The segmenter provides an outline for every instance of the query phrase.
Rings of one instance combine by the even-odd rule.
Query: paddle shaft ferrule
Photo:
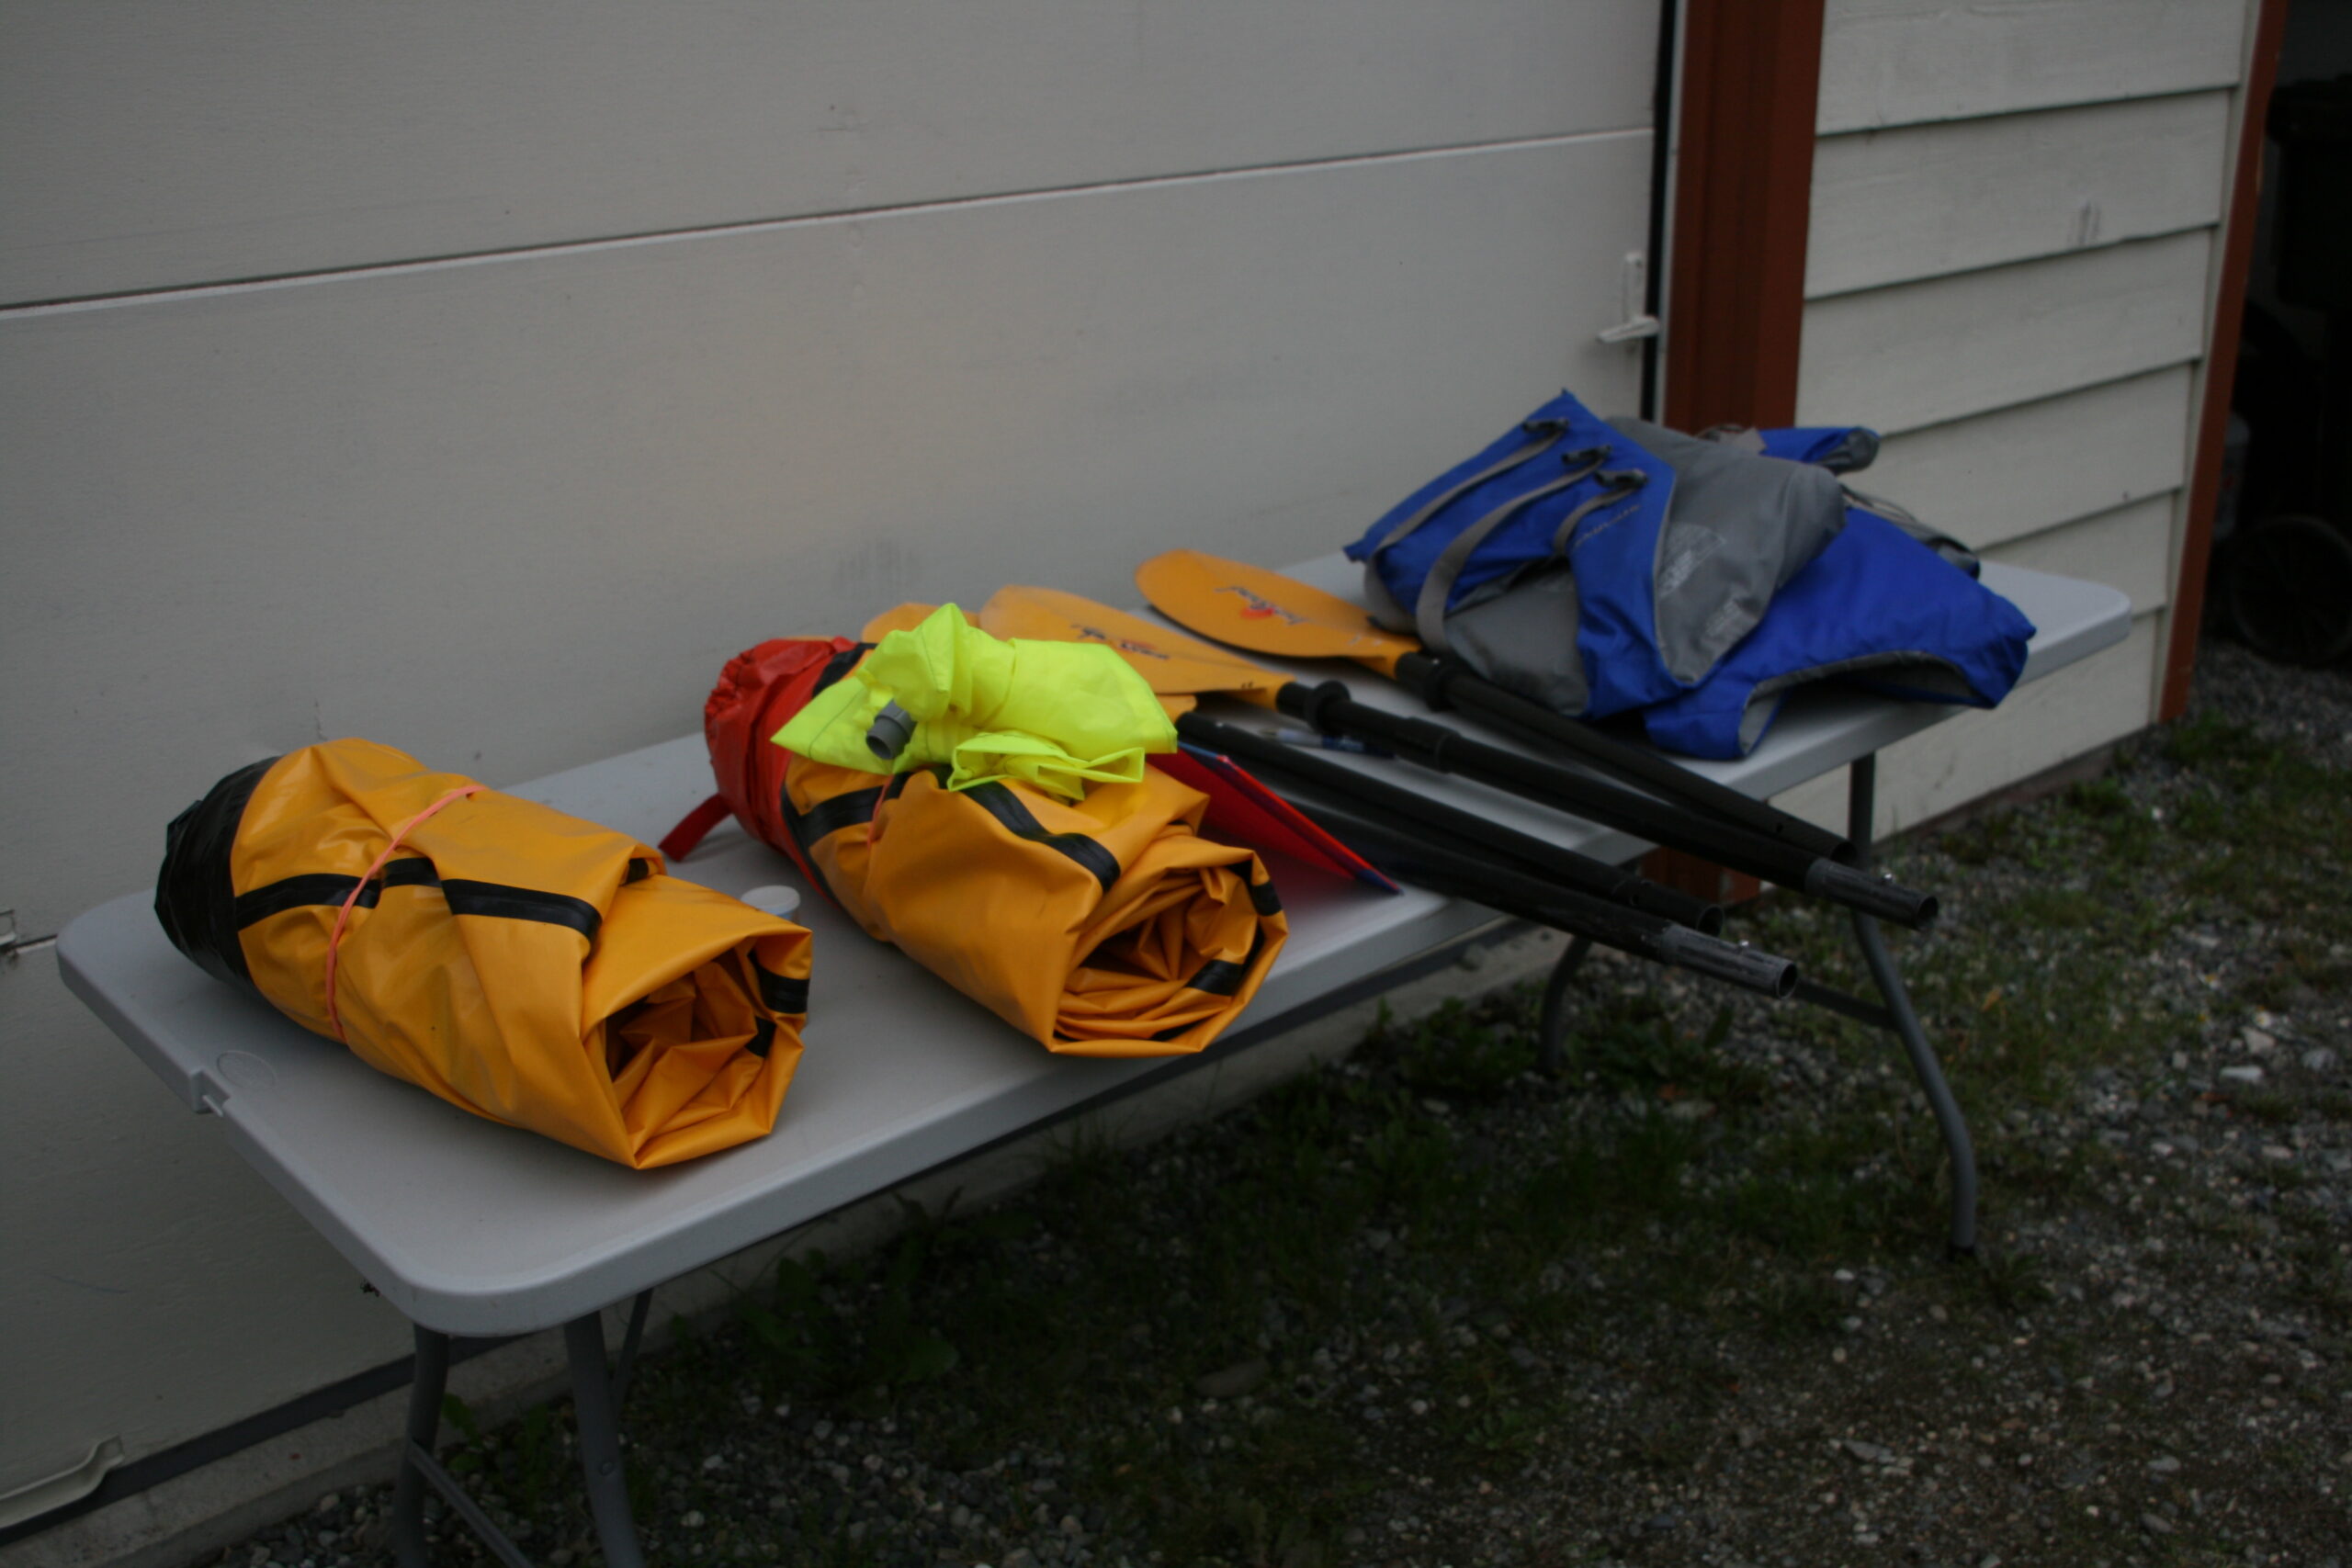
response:
[[[1936,896],[1903,886],[1888,877],[1826,860],[1815,862],[1804,887],[1820,897],[1911,929],[1922,929],[1933,922],[1940,909]]]
[[[1430,890],[1462,898],[1645,959],[1691,970],[1779,999],[1792,995],[1801,978],[1797,964],[1785,958],[1690,930],[1660,917],[1562,888],[1485,858],[1437,852],[1413,831],[1338,809],[1309,806],[1302,808],[1322,827],[1363,850],[1396,875]]]
[[[1415,652],[1400,656],[1394,661],[1393,677],[1435,711],[1453,705],[1532,740],[1555,745],[1594,767],[1732,823],[1838,862],[1849,863],[1857,857],[1848,839],[1686,769],[1653,750],[1627,743],[1477,676],[1458,660]]]
[[[1311,752],[1272,740],[1251,730],[1193,713],[1176,721],[1180,733],[1213,750],[1240,758],[1288,791],[1303,785],[1364,815],[1375,815],[1419,835],[1433,847],[1449,843],[1498,855],[1570,888],[1713,934],[1721,929],[1724,914],[1720,906],[1386,782]]]
[[[1485,744],[1428,720],[1399,716],[1353,701],[1341,682],[1330,682],[1310,689],[1295,682],[1278,691],[1276,706],[1320,729],[1376,741],[1419,766],[1463,775],[1573,815],[1911,929],[1929,924],[1937,911],[1934,897],[1854,870],[1763,834],[1692,813],[1645,795],[1569,771],[1554,762]]]

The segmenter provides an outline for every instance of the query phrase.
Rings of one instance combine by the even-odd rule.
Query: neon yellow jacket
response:
[[[959,791],[992,780],[1015,779],[1066,800],[1082,800],[1090,782],[1136,783],[1143,776],[1145,754],[1177,750],[1174,728],[1143,678],[1107,647],[1028,639],[1001,640],[968,624],[957,607],[948,604],[914,627],[888,633],[853,672],[819,694],[772,739],[802,757],[870,773],[950,765],[949,788]]]

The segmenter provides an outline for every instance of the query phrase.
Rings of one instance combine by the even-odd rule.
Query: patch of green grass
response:
[[[1980,1151],[1980,1166],[2006,1187],[2045,1202],[2084,1197],[2095,1190],[2100,1172],[2112,1163],[2114,1156],[2102,1144],[2075,1143],[2052,1151],[1993,1130]]]
[[[1744,1176],[1714,1206],[1713,1220],[1726,1231],[1753,1239],[1792,1258],[1820,1262],[1883,1247],[1896,1229],[1910,1230],[1898,1217],[1902,1203],[1933,1202],[1932,1194],[1913,1190],[1899,1191],[1883,1183],[1855,1179],[1852,1160],[1843,1165],[1800,1157],[1801,1163]],[[1790,1143],[1816,1143],[1812,1137],[1787,1139]]]
[[[2300,1119],[2305,1104],[2305,1097],[2289,1089],[2242,1089],[2230,1091],[2222,1098],[2233,1112],[2263,1125],[2291,1124]]]
[[[1217,1499],[1201,1532],[1201,1540],[1192,1549],[1202,1562],[1227,1561],[1269,1568],[1316,1568],[1331,1560],[1324,1535],[1311,1517],[1273,1506],[1258,1497],[1241,1496]]]
[[[2061,795],[2057,809],[2077,819],[2098,834],[2109,853],[2135,860],[2150,854],[2162,838],[2161,826],[2132,796],[2119,779],[2110,775],[2074,784]]]
[[[2340,1331],[2352,1327],[2352,1261],[2336,1249],[2335,1236],[2312,1236],[2297,1243],[2290,1252],[2297,1267],[2290,1278],[2290,1289],[2314,1310],[2324,1326]]]
[[[2340,908],[2340,887],[2352,848],[2352,795],[2340,773],[2259,737],[2254,730],[2206,715],[2172,727],[2163,745],[2167,758],[2195,773],[2201,791],[2181,813],[2170,844],[2186,858],[2181,885],[2192,894],[2230,904],[2265,919],[2285,919]]]
[[[2352,957],[2336,957],[2336,944],[2310,934],[2290,931],[2280,938],[2276,956],[2265,972],[2245,989],[2247,999],[2260,1006],[2286,1011],[2323,998],[2335,998],[2352,991]]]
[[[1957,954],[1946,972],[1926,985],[1930,1029],[1948,1061],[1963,1066],[1959,1090],[1975,1113],[2016,1102],[2054,1103],[2071,1093],[2086,1066],[2120,1059],[2120,1053],[2154,1048],[2119,1011],[2113,987],[2121,981],[2120,966],[2086,958],[2062,975],[2020,974],[1990,953]]]
[[[1474,1003],[1448,998],[1434,1013],[1408,1031],[1394,1032],[1396,1070],[1404,1086],[1415,1093],[1471,1101],[1487,1101],[1499,1097],[1521,1076],[1537,1065],[1527,997],[1523,994],[1507,993]]]
[[[2250,728],[2236,724],[2216,713],[2207,712],[2188,716],[2166,728],[2161,745],[2161,754],[2169,761],[2191,770],[2210,770],[2235,765],[2266,764],[2279,756],[2279,749],[2265,741]]]
[[[1770,1091],[1770,1079],[1764,1073],[1723,1053],[1736,1016],[1729,1006],[1719,1007],[1703,1032],[1684,1031],[1658,1000],[1645,993],[1600,997],[1579,1013],[1565,1046],[1563,1070],[1569,1082],[1588,1082],[1606,1089],[1654,1097],[1666,1101],[1690,1100],[1733,1108],[1759,1104]]]
[[[1738,1294],[1737,1306],[1781,1338],[1797,1339],[1823,1335],[1835,1328],[1849,1310],[1847,1299],[1825,1270],[1818,1269],[1771,1269],[1759,1272],[1755,1282]]]
[[[1428,1220],[1450,1201],[1462,1196],[1462,1174],[1454,1157],[1455,1141],[1451,1130],[1434,1118],[1400,1112],[1375,1125],[1360,1145],[1359,1162],[1370,1181],[1370,1194],[1376,1207],[1395,1211],[1408,1222]]]
[[[516,1460],[516,1497],[526,1514],[536,1514],[560,1491],[567,1465],[554,1412],[550,1406],[537,1405],[525,1411],[515,1425],[513,1445]]]
[[[2053,1299],[2043,1264],[2033,1253],[2014,1248],[1987,1247],[1982,1250],[1961,1277],[1983,1303],[2007,1317]]]
[[[1995,808],[1979,814],[1937,835],[1934,845],[1943,853],[1963,865],[1978,869],[2001,861],[2018,861],[2029,852],[2025,815],[2016,808]]]
[[[2027,890],[2005,908],[2006,918],[2019,924],[2065,931],[2096,927],[2111,913],[2104,901],[2087,891],[2060,887],[2038,887]]]
[[[2310,1167],[2300,1164],[2278,1164],[2266,1167],[2261,1177],[2275,1192],[2285,1193],[2299,1191],[2321,1183],[2324,1179]],[[2290,1209],[2280,1217],[2290,1225],[2299,1227],[2314,1222],[2313,1218],[2306,1212]]]
[[[747,1294],[736,1302],[736,1312],[748,1330],[757,1364],[774,1390],[840,1389],[847,1384],[856,1359],[854,1333],[839,1313],[821,1297],[828,1265],[822,1252],[812,1252],[804,1259],[786,1256],[777,1263],[773,1290],[766,1302]]]
[[[1705,1450],[1705,1431],[1697,1423],[1670,1417],[1638,1425],[1630,1435],[1625,1457],[1644,1468],[1668,1474],[1686,1473]]]
[[[469,1444],[477,1444],[481,1440],[482,1433],[477,1417],[468,1404],[457,1394],[444,1393],[440,1411],[442,1421]]]

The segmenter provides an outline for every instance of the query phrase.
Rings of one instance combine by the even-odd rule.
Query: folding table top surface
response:
[[[694,1269],[1139,1078],[1169,1070],[1169,1063],[1053,1057],[806,891],[796,917],[816,933],[806,1051],[774,1134],[755,1143],[663,1171],[635,1172],[537,1136],[487,1122],[377,1072],[257,1002],[214,981],[167,944],[143,892],[102,904],[70,923],[58,940],[65,982],[193,1109],[220,1115],[232,1144],[393,1303],[420,1324],[457,1335],[510,1334],[552,1325]],[[1489,912],[1412,889],[1391,896],[1275,862],[1292,937],[1242,1024],[1272,1019],[1476,928]],[[1798,695],[1757,753],[1737,762],[1694,765],[1752,794],[1768,795],[1945,718],[1953,709],[1826,690]],[[707,761],[698,734],[618,756],[512,789],[652,843],[711,790]],[[1987,565],[1984,581],[2017,603],[2039,628],[2024,679],[2032,680],[2124,638],[2130,602],[2105,586]],[[1443,779],[1430,788],[1515,826],[1613,862],[1639,853],[1639,840],[1566,818],[1462,780]],[[726,823],[673,872],[729,893],[798,878],[787,861]],[[1293,665],[1305,677],[1344,677],[1361,700],[1411,712],[1403,694],[1350,667]],[[1355,570],[1335,554],[1295,570],[1302,579],[1351,594]],[[1220,716],[1263,726],[1280,721],[1238,705]]]

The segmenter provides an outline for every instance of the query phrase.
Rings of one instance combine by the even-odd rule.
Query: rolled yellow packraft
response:
[[[1052,1052],[1083,1056],[1141,1056],[1194,1053],[1208,1045],[1252,998],[1287,936],[1287,922],[1264,866],[1251,851],[1199,836],[1207,798],[1155,769],[1138,768],[1134,782],[1095,782],[1074,802],[1007,777],[950,788],[948,765],[885,774],[810,760],[768,740],[812,698],[854,670],[865,649],[844,639],[772,639],[729,662],[706,706],[706,728],[720,797],[753,836],[791,854],[871,935],[893,943]]]
[[[1199,836],[1206,797],[1153,769],[1134,784],[1097,784],[1077,804],[1001,780],[951,791],[936,772],[877,776],[796,759],[786,783],[805,851],[842,906],[872,934],[892,942],[1052,1051],[1088,1056],[1141,1056],[1196,1052],[1209,1043],[1252,998],[1286,934],[1286,920],[1266,872],[1253,852]],[[870,822],[855,816],[871,800]]]
[[[347,739],[311,747],[232,773],[171,824],[155,909],[174,945],[218,978],[256,994],[307,1028],[345,1043],[360,1059],[467,1110],[640,1169],[672,1164],[757,1138],[771,1131],[800,1053],[811,959],[807,930],[665,874],[660,854],[625,835],[424,766],[391,747]]]

